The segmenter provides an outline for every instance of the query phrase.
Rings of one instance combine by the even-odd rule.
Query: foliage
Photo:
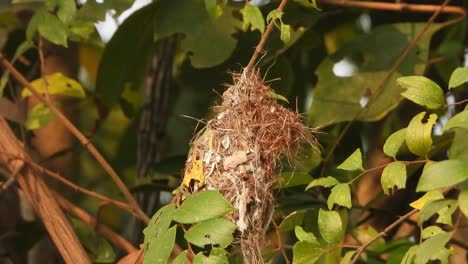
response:
[[[132,5],[132,0],[88,1],[78,6],[73,0],[17,0],[6,6],[0,5],[0,37],[9,38],[0,42],[5,57],[26,75],[31,72],[30,84],[41,94],[75,99],[77,112],[82,116],[79,126],[81,130],[93,130],[92,141],[101,149],[135,194],[148,193],[168,196],[173,189],[185,200],[170,202],[158,199],[159,208],[143,231],[144,263],[187,263],[236,263],[239,259],[236,225],[228,220],[227,215],[236,213],[233,206],[219,192],[209,189],[191,195],[179,187],[189,145],[198,124],[180,116],[189,116],[199,121],[210,117],[209,110],[222,84],[231,82],[229,71],[241,71],[268,25],[274,23],[274,29],[264,48],[265,52],[256,65],[267,83],[276,90],[268,94],[282,104],[304,114],[306,125],[318,130],[319,147],[304,146],[278,169],[277,184],[273,186],[277,204],[267,238],[273,247],[265,247],[264,259],[280,264],[284,257],[288,263],[427,263],[433,261],[448,263],[458,250],[467,252],[466,248],[454,248],[461,233],[460,222],[466,223],[468,215],[468,115],[467,99],[468,67],[461,64],[460,54],[453,53],[461,43],[466,43],[466,20],[460,24],[431,23],[407,15],[403,19],[376,11],[337,9],[319,1],[299,0],[289,1],[284,10],[277,10],[277,1],[260,7],[246,1],[237,2],[225,0],[155,1],[130,15],[121,25],[108,43],[103,43],[94,25],[111,12],[115,18]],[[145,88],[152,62],[159,54],[162,42],[174,38],[175,57],[171,65],[171,97],[168,106],[161,160],[146,178],[136,178],[136,151],[139,116],[144,109]],[[79,46],[82,70],[89,76],[67,76],[60,72],[46,75],[40,71],[42,40],[68,49]],[[117,251],[108,244],[114,241],[99,236],[94,229],[73,220],[74,228],[93,261],[105,263],[116,261]],[[82,185],[110,195],[115,199],[121,198],[88,154],[81,154]],[[28,129],[27,138],[57,119],[45,103],[39,103],[29,109],[27,115],[11,127]],[[124,235],[129,218],[116,209],[103,210],[95,200],[82,198],[80,205],[99,217],[100,224],[109,225]],[[1,100],[30,100],[34,95],[21,85],[17,94],[11,88],[18,86],[7,71],[3,71],[0,83]],[[194,178],[203,180],[205,176],[193,157]],[[357,22],[368,16],[374,24],[369,31]],[[335,71],[340,63],[348,63],[350,72],[345,74]],[[19,10],[27,10],[32,15],[28,20],[21,19]],[[393,237],[398,228],[406,228],[404,238]],[[415,228],[404,227],[399,220],[414,222]],[[7,116],[6,112],[0,99],[0,115]],[[99,54],[99,60],[89,53],[90,47]],[[129,102],[133,106],[131,115],[126,110]],[[28,230],[19,228],[17,233],[28,234]],[[30,249],[31,242],[25,243],[24,250]],[[371,176],[378,184],[369,185]],[[91,78],[94,68],[96,79]]]

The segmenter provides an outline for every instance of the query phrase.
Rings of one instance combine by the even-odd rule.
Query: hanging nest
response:
[[[184,187],[192,192],[204,190],[217,190],[237,209],[226,216],[236,224],[239,231],[235,241],[240,242],[244,263],[263,263],[261,253],[264,241],[264,237],[274,210],[274,200],[271,187],[275,184],[275,177],[280,159],[284,157],[291,161],[301,142],[305,141],[314,145],[315,141],[311,129],[302,124],[300,115],[285,108],[277,103],[276,95],[270,87],[264,84],[257,71],[247,77],[243,74],[233,75],[234,84],[227,89],[222,96],[221,104],[214,107],[214,118],[208,121],[206,127],[192,140],[190,153],[186,163],[184,182]]]

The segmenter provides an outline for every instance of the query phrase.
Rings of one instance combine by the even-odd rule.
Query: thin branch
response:
[[[98,223],[97,219],[92,216],[82,209],[76,206],[72,203],[67,200],[63,197],[56,193],[55,194],[56,198],[62,208],[70,213],[85,223],[93,228],[96,232],[104,237],[108,240],[113,244],[129,253],[138,250],[133,245],[124,238],[107,227],[99,223]]]
[[[61,111],[36,90],[16,68],[6,59],[2,53],[0,53],[0,63],[4,68],[10,72],[12,76],[31,92],[38,100],[46,105],[72,134],[78,139],[83,146],[85,146],[102,167],[110,176],[135,212],[139,215],[139,219],[144,219],[145,224],[149,222],[149,217],[142,211],[137,202],[119,176],[96,148],[71,122]]]
[[[250,73],[254,67],[255,63],[263,49],[265,44],[274,28],[275,24],[275,20],[273,18],[269,23],[257,46],[256,47],[254,52],[249,62],[244,71],[246,75]],[[282,0],[280,4],[277,9],[277,11],[282,12],[288,0]]]
[[[439,5],[414,4],[402,3],[377,2],[361,1],[357,1],[329,0],[317,0],[317,4],[331,5],[335,6],[352,7],[378,10],[391,11],[402,12],[425,13],[433,13],[439,10],[441,6]],[[466,15],[466,11],[462,7],[454,6],[448,6],[443,8],[444,9],[439,12],[444,13]]]
[[[387,233],[396,227],[410,217],[419,211],[418,209],[413,209],[413,210],[409,212],[384,229],[384,230],[377,235],[366,243],[361,246],[358,247],[355,255],[352,260],[350,264],[355,264],[364,250],[377,240],[382,237],[387,235]]]
[[[342,130],[337,139],[331,147],[323,161],[321,176],[323,176],[325,170],[325,166],[330,159],[334,151],[350,128],[352,124],[356,121],[358,116],[364,112],[370,104],[371,101],[374,100],[383,88],[385,84],[393,75],[405,60],[421,38],[427,31],[429,27],[443,10],[449,10],[453,13],[461,14],[460,18],[455,19],[444,24],[443,26],[451,25],[455,22],[462,21],[466,15],[465,11],[462,9],[459,10],[455,7],[448,7],[446,6],[451,0],[446,0],[439,6],[435,6],[437,9],[432,9],[434,6],[424,5],[427,8],[422,8],[427,11],[430,10],[435,11],[426,23],[423,28],[410,42],[405,50],[396,61],[392,67],[378,85],[375,91],[371,96],[367,105],[358,112],[353,120],[349,121],[343,130]],[[367,6],[366,2],[352,1],[320,0],[331,3],[342,3],[343,6],[349,6],[343,3],[355,3],[358,8],[357,2],[362,7]],[[412,11],[418,12],[414,10],[422,10],[420,5],[409,5],[412,6]],[[401,6],[408,6],[407,4],[389,3],[388,6]],[[387,6],[387,3],[382,3],[370,2],[367,4],[379,4],[377,6]],[[420,6],[417,8],[414,6]]]
[[[458,105],[463,104],[468,102],[468,99],[464,99],[464,100],[457,102],[456,102],[452,104],[449,104],[445,107],[449,107]]]
[[[283,244],[281,235],[279,229],[279,227],[276,222],[274,218],[272,218],[272,222],[275,228],[275,233],[277,238],[278,244],[278,246],[283,256],[286,263],[289,264],[290,262],[286,253],[284,249],[284,245]]]

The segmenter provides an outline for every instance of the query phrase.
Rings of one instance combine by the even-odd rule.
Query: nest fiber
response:
[[[223,93],[221,103],[213,108],[214,112],[214,118],[208,121],[206,127],[192,141],[191,152],[186,162],[186,171],[184,181],[184,185],[192,191],[209,190],[218,190],[237,210],[226,216],[236,224],[239,232],[236,242],[240,242],[244,263],[262,263],[261,251],[264,241],[265,232],[270,222],[274,209],[274,201],[272,190],[280,158],[284,157],[291,159],[296,152],[301,141],[306,141],[310,143],[314,140],[310,129],[302,124],[300,115],[285,108],[277,103],[277,96],[269,86],[265,85],[256,72],[247,76],[243,75],[234,75],[234,83]],[[186,176],[195,170],[200,170],[198,178]]]

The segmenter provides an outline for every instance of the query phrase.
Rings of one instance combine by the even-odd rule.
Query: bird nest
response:
[[[312,131],[301,122],[301,115],[291,111],[277,103],[276,95],[270,87],[264,84],[258,73],[252,73],[248,77],[244,74],[233,75],[234,83],[223,93],[221,103],[213,108],[214,118],[208,121],[206,127],[195,136],[191,144],[191,151],[186,162],[184,184],[190,191],[195,192],[203,190],[218,190],[237,210],[226,216],[237,225],[238,233],[237,242],[240,242],[244,263],[262,263],[261,251],[264,241],[264,237],[274,210],[274,200],[272,192],[272,187],[276,181],[275,177],[281,158],[293,159],[301,142],[315,143]]]

